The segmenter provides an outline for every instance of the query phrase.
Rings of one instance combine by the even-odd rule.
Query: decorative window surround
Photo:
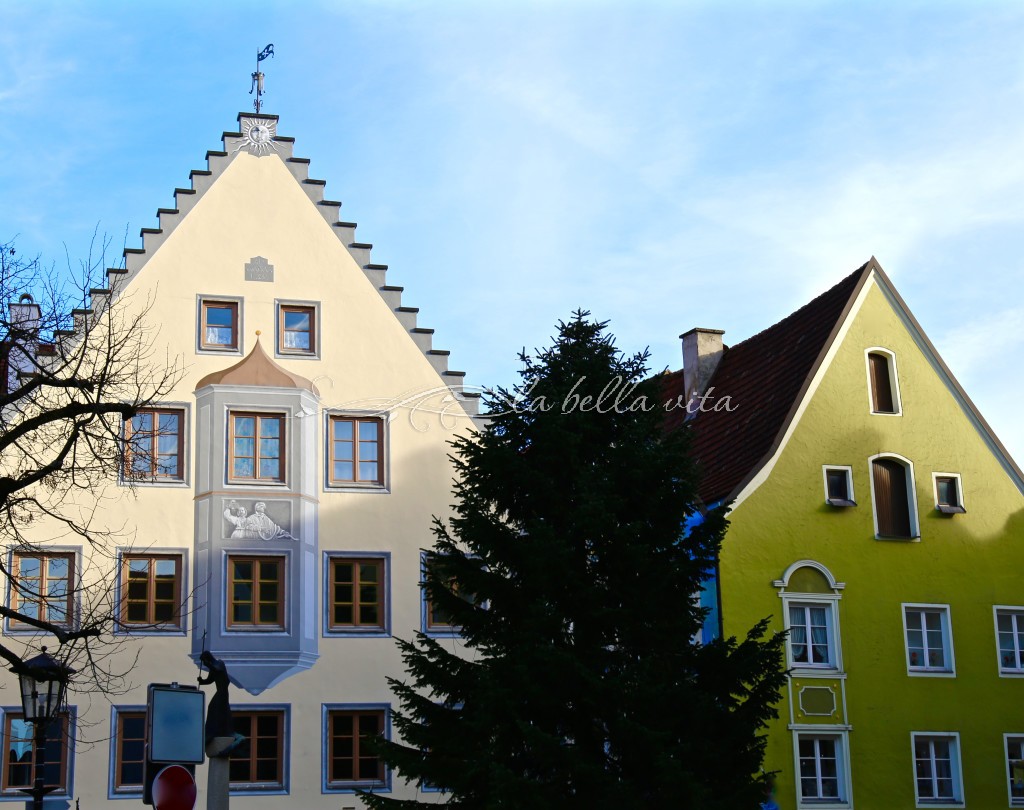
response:
[[[908,675],[919,677],[943,677],[952,678],[956,676],[954,649],[949,604],[903,603],[900,608],[903,619],[906,659]]]
[[[342,771],[346,771],[344,758],[336,762],[334,754],[337,740],[345,736],[352,738],[352,749],[355,762],[354,768],[358,769],[360,737],[364,735],[359,723],[360,718],[375,718],[376,733],[382,733],[385,739],[391,739],[391,706],[386,703],[352,704],[322,704],[322,792],[326,794],[339,793],[354,793],[358,790],[365,790],[375,793],[390,792],[392,788],[392,775],[390,769],[375,756],[364,757],[364,767],[372,766],[371,760],[377,760],[377,778],[335,778],[349,775],[337,771],[335,765]]]
[[[824,465],[822,469],[826,504],[835,507],[849,507],[856,506],[853,484],[853,466],[835,465]]]
[[[22,707],[6,706],[0,709],[2,716],[3,745],[2,760],[0,764],[0,801],[16,801],[26,804],[26,796],[17,788],[24,787],[32,788],[34,777],[34,730],[30,724],[23,721]],[[46,795],[56,797],[71,797],[74,793],[74,753],[76,748],[77,710],[75,706],[67,706],[58,714],[59,722],[52,722],[46,731],[46,784],[58,784],[60,788]],[[30,743],[27,758],[15,766],[23,770],[12,775],[17,778],[12,781],[10,754],[15,748],[13,737]],[[17,733],[12,735],[12,726],[16,723]]]
[[[802,560],[792,564],[784,573],[782,578],[771,583],[779,590],[779,596],[783,603],[783,617],[785,629],[790,632],[786,645],[787,665],[794,675],[827,674],[840,677],[843,672],[841,637],[839,627],[838,605],[845,583],[837,582],[829,570],[821,564],[812,560]],[[805,586],[802,590],[790,590],[792,577],[802,569],[808,569],[821,582],[821,589],[812,591]],[[826,632],[825,646],[828,661],[815,662],[813,652],[814,640],[811,626],[815,624]],[[803,640],[803,651],[798,643],[801,639],[799,630],[802,623],[807,635]]]
[[[935,498],[935,507],[938,512],[947,515],[962,514],[966,512],[964,504],[961,475],[958,473],[932,472],[933,493]]]
[[[130,634],[136,636],[147,636],[186,635],[185,625],[187,582],[187,549],[161,549],[141,552],[129,549],[118,550],[118,569],[121,573],[116,584],[116,603],[119,607],[119,620],[114,630],[115,634]],[[158,611],[157,602],[167,604],[166,590],[169,584],[173,586],[174,617],[166,621],[156,620],[166,615],[166,607]],[[147,617],[143,618],[129,603],[145,597],[147,604]],[[167,562],[174,562],[175,570],[172,583],[168,583],[166,567]],[[141,581],[143,570],[139,562],[148,562],[148,572],[144,582]],[[135,573],[135,588],[130,587],[129,576]],[[145,589],[144,597],[140,590],[140,585]]]
[[[874,415],[889,416],[902,416],[902,407],[896,357],[891,350],[881,347],[872,347],[865,350],[870,413]]]
[[[198,295],[197,300],[196,350],[197,354],[240,356],[244,353],[244,339],[243,298],[235,296]]]
[[[276,326],[275,345],[275,358],[288,360],[295,359],[321,359],[321,302],[275,299]],[[306,325],[301,322],[301,315],[307,316]],[[309,328],[302,329],[303,324]]]
[[[920,808],[941,807],[961,808],[965,806],[959,740],[958,732],[911,732],[911,751],[916,807]]]
[[[110,741],[110,757],[108,777],[108,799],[139,799],[143,793],[144,767],[144,743],[146,719],[146,705],[131,705],[133,706],[111,706]]]
[[[332,411],[324,409],[324,492],[390,493],[390,431],[388,414],[377,411]],[[369,435],[360,439],[360,426],[370,424],[376,425],[376,441]],[[367,451],[375,451],[376,459],[367,457]],[[370,469],[375,461],[376,469]]]
[[[145,409],[130,420],[125,420],[123,424],[124,461],[119,482],[136,486],[188,486],[189,476],[189,409],[186,403],[162,403],[158,406]],[[137,446],[140,452],[132,452]]]
[[[14,572],[14,578],[20,581],[23,561],[40,560],[38,572],[34,567],[28,569],[29,583],[21,588],[28,588],[32,593],[21,592],[15,587],[11,577],[7,578],[6,604],[13,610],[24,612],[30,605],[37,608],[35,616],[65,627],[71,627],[76,623],[80,608],[80,590],[81,548],[47,546],[38,551],[10,552],[8,559],[8,571]],[[59,607],[51,607],[54,597],[48,594],[43,598],[42,592],[48,592],[51,582],[67,580],[67,591]],[[4,621],[4,632],[12,634],[35,634],[39,632],[36,628],[7,617]],[[31,585],[42,575],[41,585]]]
[[[324,607],[322,632],[325,637],[353,637],[390,638],[391,632],[391,552],[325,551],[323,555]],[[378,589],[379,621],[376,625],[370,622],[345,624],[336,621],[333,609],[335,593],[335,578],[336,564],[345,563],[373,562],[378,564],[379,580],[375,584]],[[361,593],[353,593],[356,603],[352,608],[357,609]]]
[[[227,599],[226,611],[227,627],[229,631],[246,631],[250,632],[283,631],[286,627],[286,610],[287,562],[284,555],[260,555],[244,553],[230,553],[226,555]]]
[[[248,738],[247,751],[230,755],[230,795],[258,794],[263,795],[285,795],[289,794],[290,772],[290,706],[280,704],[244,704],[234,706],[232,712],[235,731]],[[267,746],[277,743],[273,756],[267,756]]]
[[[285,413],[232,410],[228,414],[228,461],[227,474],[229,483],[260,484],[286,484],[287,456],[287,419]]]

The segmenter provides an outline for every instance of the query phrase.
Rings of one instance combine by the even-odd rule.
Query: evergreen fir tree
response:
[[[414,642],[399,642],[411,682],[390,681],[401,705],[393,721],[404,742],[379,741],[380,754],[401,778],[447,791],[450,807],[591,810],[603,808],[687,808],[694,810],[755,810],[763,795],[763,730],[784,683],[781,635],[766,637],[766,621],[753,628],[743,641],[696,642],[707,613],[694,598],[715,560],[727,524],[720,508],[697,520],[697,469],[689,455],[686,429],[667,434],[657,379],[647,380],[647,353],[625,356],[601,323],[578,311],[568,323],[561,323],[555,344],[534,359],[522,354],[521,385],[488,398],[488,428],[455,442],[455,515],[449,524],[435,519],[436,543],[427,560],[424,588],[434,608],[458,627],[466,649],[419,633]],[[421,805],[378,795],[365,797],[372,808]]]

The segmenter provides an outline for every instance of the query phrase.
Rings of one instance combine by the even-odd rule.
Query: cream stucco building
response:
[[[208,168],[191,172],[192,187],[176,190],[174,208],[158,210],[158,228],[144,229],[142,248],[125,250],[125,268],[107,271],[128,307],[148,305],[158,349],[182,358],[186,369],[173,393],[126,425],[129,453],[124,474],[136,478],[135,496],[124,490],[104,506],[109,523],[132,527],[134,544],[117,551],[117,611],[129,639],[122,654],[141,652],[130,692],[109,697],[72,694],[69,708],[78,722],[78,743],[62,754],[59,798],[91,809],[141,800],[141,735],[146,683],[195,682],[199,652],[205,647],[226,662],[232,677],[236,728],[251,740],[230,766],[235,807],[358,808],[357,787],[413,796],[420,790],[389,773],[359,744],[367,735],[390,730],[391,694],[384,678],[404,671],[393,639],[421,630],[456,639],[452,629],[423,603],[420,587],[423,549],[432,545],[431,516],[446,516],[451,499],[450,441],[456,433],[472,429],[477,397],[462,392],[464,373],[448,370],[448,352],[432,348],[433,330],[418,325],[417,310],[402,303],[402,287],[392,286],[351,223],[338,221],[339,203],[324,199],[324,182],[308,178],[309,160],[293,156],[293,138],[278,137],[276,116],[240,114],[238,131],[224,134],[222,150],[207,152]],[[77,578],[89,560],[88,548],[54,545],[37,555],[15,555],[11,569],[56,585]],[[25,801],[13,792],[24,775],[15,741],[17,698],[12,689],[5,703],[4,801]],[[202,807],[205,766],[196,770]],[[95,312],[110,294],[96,290]]]

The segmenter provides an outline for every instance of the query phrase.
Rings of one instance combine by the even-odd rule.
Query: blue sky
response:
[[[173,192],[250,105],[249,80],[256,51],[273,41],[277,56],[266,62],[266,111],[281,115],[280,126],[343,209],[405,296],[472,385],[511,384],[520,348],[546,345],[556,321],[580,306],[609,321],[623,349],[651,348],[654,369],[681,366],[678,334],[693,326],[724,328],[727,342],[737,342],[778,320],[876,255],[954,372],[1019,462],[1023,461],[1024,348],[1024,5],[1018,3],[718,2],[401,2],[55,3],[6,0],[0,7],[0,125],[7,145],[0,166],[0,238],[18,234],[20,250],[63,262],[86,253],[94,226],[136,247],[139,227],[154,227],[156,208],[173,206]]]

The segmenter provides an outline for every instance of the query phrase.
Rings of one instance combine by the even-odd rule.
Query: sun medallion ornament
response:
[[[273,139],[276,135],[276,121],[264,119],[256,119],[242,118],[242,139],[234,151],[244,150],[257,156],[265,155],[277,151],[277,146]]]

